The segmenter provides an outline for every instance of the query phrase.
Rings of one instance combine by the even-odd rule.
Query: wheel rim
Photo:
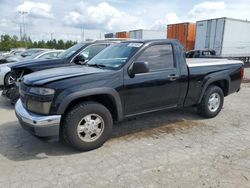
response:
[[[15,75],[11,74],[10,74],[7,79],[8,86],[9,85],[11,85],[15,83],[16,79]]]
[[[104,128],[104,121],[102,117],[96,114],[89,114],[82,118],[77,127],[77,132],[80,139],[85,142],[93,142],[97,140],[102,135]]]
[[[218,93],[214,93],[209,97],[208,106],[208,107],[211,112],[215,112],[219,109],[220,105],[220,95]]]

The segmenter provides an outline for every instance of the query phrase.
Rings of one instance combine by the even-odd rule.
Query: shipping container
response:
[[[194,49],[195,39],[195,35],[196,27],[195,23],[191,23],[185,22],[187,23],[172,24],[168,25],[167,28],[167,37],[170,39],[177,39],[181,42],[183,46],[186,51],[192,50]]]
[[[116,38],[130,38],[130,33],[126,31],[122,31],[124,32],[117,32],[116,34]]]
[[[225,18],[221,18],[206,20],[198,21],[197,23],[195,49],[210,49],[216,51],[217,56],[229,58],[239,58],[244,60],[249,60],[250,54],[250,22],[248,21],[229,18],[223,17]]]
[[[107,39],[110,38],[115,38],[115,34],[113,33],[108,33],[103,36]]]
[[[137,30],[134,30],[130,31],[130,38],[133,39],[166,39],[166,33],[165,31],[153,30],[146,30],[141,29]]]

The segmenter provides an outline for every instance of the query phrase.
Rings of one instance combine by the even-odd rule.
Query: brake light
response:
[[[243,82],[244,76],[244,66],[242,66],[241,71],[241,82]]]

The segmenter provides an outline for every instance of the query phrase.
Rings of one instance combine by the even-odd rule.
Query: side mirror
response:
[[[77,64],[82,65],[80,64],[84,64],[88,61],[86,61],[84,56],[81,54],[80,54],[76,56],[74,60],[74,63]]]
[[[133,77],[137,74],[145,73],[149,72],[149,69],[148,62],[134,62],[130,67],[128,71],[128,73],[130,77]]]

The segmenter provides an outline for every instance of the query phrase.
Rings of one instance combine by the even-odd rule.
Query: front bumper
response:
[[[59,130],[61,118],[61,115],[47,115],[49,116],[40,115],[33,113],[27,111],[24,107],[20,99],[16,102],[15,109],[16,115],[21,125],[24,129],[37,136],[46,137],[55,136],[59,135]]]

